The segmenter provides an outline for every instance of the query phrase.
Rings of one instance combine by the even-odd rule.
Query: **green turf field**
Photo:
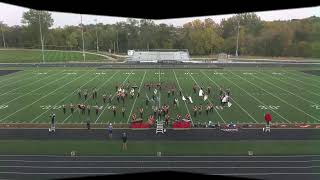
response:
[[[13,50],[15,49],[5,50],[1,49],[0,52],[0,63],[25,63],[42,62],[42,55],[41,50]],[[55,51],[45,51],[44,54],[44,58],[45,62],[68,62],[73,61],[84,62],[83,57],[81,52]],[[109,59],[103,55],[97,54],[86,53],[85,57],[87,61],[91,61],[89,62],[96,61],[106,61]]]
[[[155,102],[156,105],[167,103],[171,106],[169,111],[172,118],[178,113],[184,115],[190,111],[192,123],[213,121],[223,123],[233,122],[238,123],[264,123],[263,115],[268,110],[273,116],[273,122],[288,123],[306,122],[311,123],[320,123],[320,76],[307,74],[298,69],[271,68],[267,69],[244,68],[217,70],[200,70],[194,69],[190,70],[156,69],[139,70],[111,69],[101,70],[86,68],[26,68],[22,71],[8,75],[0,76],[0,123],[50,123],[49,115],[53,110],[56,114],[57,123],[65,124],[74,123],[85,123],[89,118],[92,123],[102,124],[110,122],[126,124],[131,121],[130,115],[135,112],[138,116],[138,107],[144,107],[144,121],[146,121],[149,115],[153,112],[151,108],[152,102],[145,106],[146,94],[151,98],[154,89],[149,90],[143,87],[145,83],[162,83],[163,87],[167,85],[174,85],[177,90],[175,95],[179,100],[178,108],[172,108],[173,97],[167,98],[167,90],[163,89],[156,95],[160,97],[160,102]],[[218,92],[219,87],[231,89],[232,104],[231,108],[217,109],[207,115],[204,110],[201,115],[193,116],[192,107],[200,104],[204,105],[211,102],[215,105],[219,105]],[[122,103],[117,103],[115,96],[115,84],[127,84],[139,86],[140,97],[128,98],[123,106],[127,109],[123,118],[121,112]],[[60,105],[71,103],[75,104],[80,103],[103,106],[98,115],[92,109],[89,117],[88,114],[82,115],[77,111],[71,116],[69,107],[64,115]],[[93,88],[98,88],[98,100],[90,99],[86,100],[78,98],[77,88],[86,89],[91,92]],[[213,88],[207,102],[198,97],[198,93],[194,94],[192,88],[194,84],[205,89],[209,86]],[[179,88],[185,96],[191,94],[194,104],[184,103],[178,93]],[[111,104],[104,104],[101,97],[103,93],[114,95]],[[114,105],[118,108],[116,117],[114,117],[112,111],[107,108]]]

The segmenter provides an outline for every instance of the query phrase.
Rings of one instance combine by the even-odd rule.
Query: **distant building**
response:
[[[188,50],[170,49],[153,49],[151,50],[128,50],[128,62],[144,62],[163,63],[180,63],[186,61],[190,61],[190,56]]]

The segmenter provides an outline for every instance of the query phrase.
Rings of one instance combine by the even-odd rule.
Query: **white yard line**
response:
[[[188,114],[190,115],[190,119],[192,123],[192,126],[194,126],[194,125],[191,114],[185,101],[183,101],[187,110]],[[179,82],[174,69],[173,68],[174,75],[178,85],[179,86],[179,90],[182,91],[182,89]]]
[[[100,113],[95,122],[96,123],[97,123],[103,113],[107,108],[109,104],[109,102],[104,108],[102,112]],[[121,83],[124,84],[131,75],[133,71],[132,69],[131,71],[124,81]],[[114,94],[111,99],[112,101],[113,99],[114,98],[116,94]]]
[[[318,94],[314,92],[307,90],[307,88],[303,88],[292,84],[290,84],[280,79],[275,78],[272,76],[265,73],[260,72],[260,74],[265,74],[267,76],[272,77],[270,78],[275,79],[281,82],[290,86],[291,86],[295,87],[299,89],[303,89],[304,91],[305,92],[309,92],[307,93],[313,94],[317,96],[320,96],[320,94]],[[304,98],[303,99],[306,101],[311,102],[311,103],[313,102],[308,100]],[[299,96],[293,93],[290,94],[292,94],[298,97],[302,98]],[[286,90],[284,91],[287,91],[289,94],[290,92]],[[278,86],[277,86],[277,87],[281,88]],[[319,103],[314,103],[317,104]],[[272,82],[271,84],[273,84]]]
[[[129,115],[128,118],[127,123],[129,123],[131,115],[135,105],[137,98],[137,96],[136,96],[133,104]],[[144,73],[144,74],[140,85],[138,93],[140,93],[143,82],[145,78],[146,72],[145,70]]]
[[[113,73],[113,75],[106,80],[108,81],[104,81],[104,83],[96,90],[98,91],[108,82],[112,79],[114,75],[115,75],[120,71],[116,71],[118,72]],[[71,113],[69,116],[65,118],[62,122],[63,125],[64,123],[64,122],[68,120],[72,115]],[[91,98],[88,98],[88,99],[83,102],[85,103]],[[96,75],[96,77],[94,79],[99,76],[100,75]],[[85,85],[80,86],[82,87]],[[76,91],[77,90],[73,91],[76,92]],[[80,110],[79,111],[80,113]]]
[[[299,108],[291,104],[290,104],[284,100],[277,96],[265,90],[259,86],[254,84],[254,83],[251,82],[247,80],[236,74],[235,75],[237,76],[253,85],[258,88],[266,92],[272,96],[278,99],[288,105],[296,109],[310,117],[317,120],[318,121],[320,121],[319,119],[305,112]],[[233,74],[231,71],[230,72]]]
[[[254,96],[253,96],[245,90],[232,81],[225,77],[224,78],[236,86],[244,92],[254,99],[259,103],[262,105],[266,106],[265,104]],[[269,109],[276,114],[289,123],[291,123],[290,121],[278,113],[272,109]]]
[[[197,84],[198,88],[200,88],[199,84],[197,82],[194,78],[189,71],[188,69],[188,73],[192,79],[193,79],[196,84]],[[222,117],[218,111],[217,112],[216,108],[214,108],[218,115],[225,124],[226,122]],[[208,97],[208,101],[212,104],[215,104],[211,102],[209,98]]]
[[[118,72],[115,72],[112,76],[107,79],[107,81],[103,81],[105,82],[97,89],[98,92],[101,88],[102,87],[114,77],[114,75],[118,73],[120,71],[116,71]],[[62,124],[66,123],[64,122],[67,121],[72,115],[71,113],[67,118],[66,117],[62,123]],[[96,79],[96,77],[100,76],[98,75],[97,74],[95,78],[94,76],[94,78],[89,81],[92,81],[94,79]],[[88,81],[87,83],[81,86],[80,88],[81,88],[85,85],[89,83]],[[89,99],[89,98],[83,102],[86,103]],[[75,90],[71,95],[75,92],[77,91]]]
[[[43,96],[37,100],[30,104],[21,108],[13,113],[12,113],[4,118],[0,120],[0,122],[1,122],[6,119],[19,112],[24,109],[25,109],[30,106],[34,104],[44,98],[50,95],[56,91],[64,87],[69,84],[85,75],[85,74],[82,75],[70,81],[62,86],[61,86],[48,94],[44,96]],[[53,82],[57,81],[58,80],[62,78],[60,78],[54,81]],[[66,75],[62,77],[68,76]],[[51,84],[50,82],[49,84]]]
[[[5,103],[1,104],[2,105],[6,105],[13,101],[15,101],[15,100],[25,96],[32,93],[33,92],[38,90],[51,84],[54,82],[55,82],[65,77],[66,75],[63,76],[53,81],[51,81],[51,82],[44,85],[36,89],[24,94],[25,95],[22,95],[11,100]],[[43,80],[49,78],[48,76],[47,78],[41,79]],[[58,72],[57,74],[53,74],[55,75],[59,74]],[[64,72],[63,70],[62,72]]]
[[[240,104],[238,104],[236,100],[232,98],[231,98],[236,104],[237,106],[241,108],[241,110],[245,112],[249,117],[257,123],[259,122],[254,118],[253,118],[251,114],[249,113],[243,108],[242,107]],[[214,81],[205,73],[201,70],[202,75],[203,74],[212,82],[218,87],[220,88],[222,86],[220,86]],[[216,72],[215,70],[214,72]],[[223,75],[222,77],[224,77]]]
[[[11,92],[24,87],[27,86],[29,86],[39,82],[40,81],[47,79],[52,76],[59,74],[60,73],[56,73],[54,74],[53,74],[42,79],[39,79],[30,83],[28,83],[26,84],[13,89],[2,94],[0,94],[0,96],[2,96],[10,93]],[[20,79],[24,81],[31,78],[35,78],[34,77],[30,77],[26,79],[22,79],[24,78]],[[18,82],[17,80],[16,82]],[[12,84],[14,84],[13,82]]]

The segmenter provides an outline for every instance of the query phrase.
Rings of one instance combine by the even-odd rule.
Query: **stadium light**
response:
[[[41,45],[42,51],[41,49],[42,53],[42,62],[45,63],[44,52],[43,38],[42,33],[41,20],[41,16],[40,15],[42,11],[39,11],[38,15],[39,19],[38,17],[39,21],[39,25],[40,33]]]
[[[85,63],[85,59],[84,46],[84,42],[83,29],[82,18],[82,14],[80,14],[81,18],[81,25],[82,39],[82,49],[83,59]]]
[[[236,51],[236,57],[238,57],[238,53],[239,39],[239,34],[240,24],[239,26],[240,21],[238,21],[238,27],[237,38]]]
[[[1,29],[3,41],[3,47],[6,48],[5,39],[2,25],[1,24]]]
[[[94,20],[96,24],[96,47],[98,53],[99,51],[99,44],[98,33],[97,20],[97,19]]]

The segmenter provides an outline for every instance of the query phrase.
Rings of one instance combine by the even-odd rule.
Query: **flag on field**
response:
[[[182,100],[185,101],[186,101],[186,99],[183,95],[182,97]]]
[[[154,89],[154,94],[157,94],[157,89]]]
[[[193,103],[191,96],[188,97],[188,98],[191,103]]]
[[[148,100],[149,102],[150,100],[150,99],[147,94],[146,92],[146,97]]]
[[[203,95],[203,90],[201,88],[199,91],[199,97],[202,97]]]
[[[204,95],[204,100],[205,102],[208,98],[208,95]]]
[[[227,103],[228,107],[231,107],[232,103],[230,102]]]

